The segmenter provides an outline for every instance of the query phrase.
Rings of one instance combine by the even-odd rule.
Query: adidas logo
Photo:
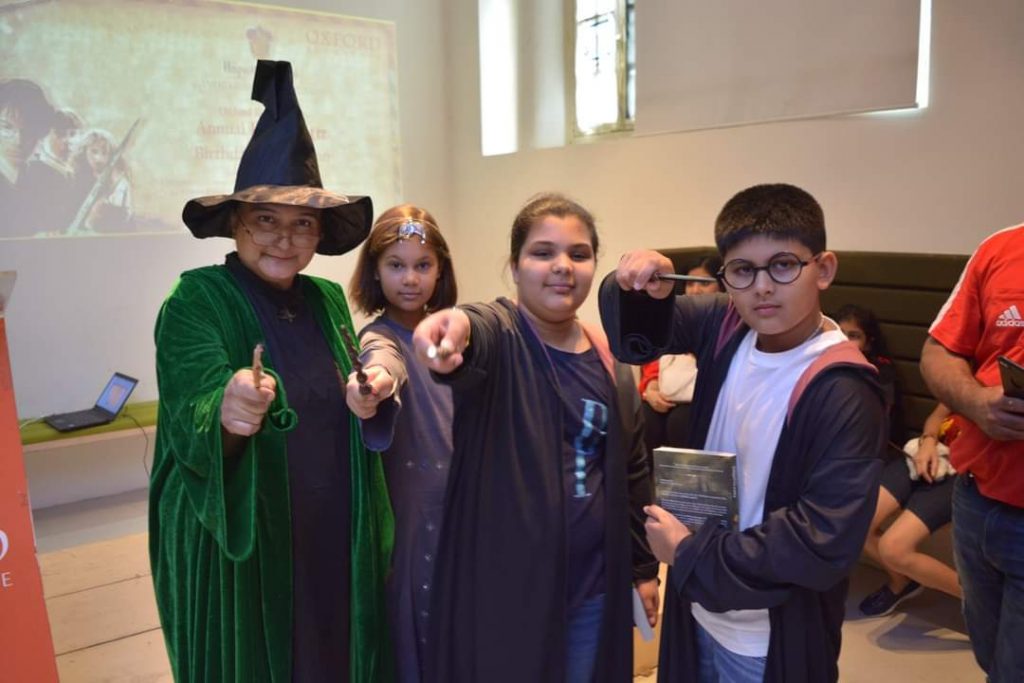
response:
[[[1011,305],[1001,314],[998,317],[995,324],[996,327],[1024,327],[1024,321],[1016,305]]]

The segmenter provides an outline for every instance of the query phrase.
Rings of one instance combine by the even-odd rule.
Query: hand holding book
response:
[[[689,528],[672,514],[656,504],[643,507],[644,513],[648,516],[645,525],[646,535],[653,554],[659,561],[671,566],[674,562],[676,550],[680,542],[692,534]]]

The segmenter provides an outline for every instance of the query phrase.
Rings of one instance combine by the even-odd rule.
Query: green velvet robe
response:
[[[292,589],[291,530],[286,435],[298,423],[281,384],[260,432],[248,440],[244,453],[231,459],[222,456],[220,410],[225,384],[238,369],[251,366],[253,348],[264,337],[252,306],[225,267],[215,266],[185,272],[162,307],[156,324],[157,372],[160,396],[154,467],[151,476],[149,539],[153,580],[169,657],[177,683],[291,681]],[[384,584],[393,536],[393,522],[379,454],[364,451],[356,418],[351,416],[351,673],[339,672],[337,680],[356,683],[389,680],[391,665],[384,605]],[[337,329],[353,326],[341,287],[323,279],[300,276],[305,296],[345,377],[352,369]],[[272,359],[265,358],[266,372],[273,373]]]

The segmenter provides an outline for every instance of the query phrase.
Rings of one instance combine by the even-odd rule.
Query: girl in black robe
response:
[[[512,225],[510,264],[519,301],[505,299],[435,313],[418,326],[413,339],[420,359],[454,389],[454,448],[429,619],[432,647],[427,660],[427,681],[494,682],[630,681],[632,677],[632,589],[635,584],[652,624],[657,614],[657,564],[644,541],[642,507],[653,498],[640,417],[640,402],[630,370],[613,362],[602,332],[578,322],[575,314],[589,292],[594,274],[598,240],[592,217],[583,207],[559,195],[540,195],[525,206]]]

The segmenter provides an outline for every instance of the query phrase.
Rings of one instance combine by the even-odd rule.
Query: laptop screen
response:
[[[120,412],[136,385],[138,380],[119,373],[115,373],[104,389],[96,403],[96,407],[107,411],[115,415]]]

